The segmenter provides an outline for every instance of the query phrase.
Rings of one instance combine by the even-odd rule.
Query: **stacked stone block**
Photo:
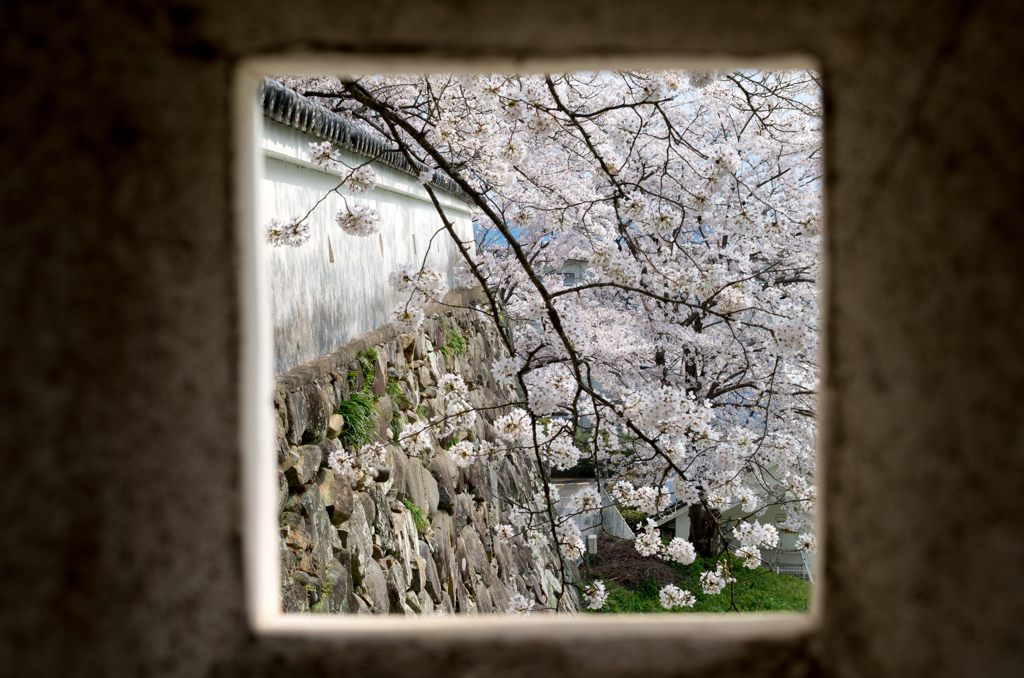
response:
[[[285,612],[425,615],[463,613],[505,614],[510,597],[518,593],[536,602],[538,609],[579,610],[576,588],[561,585],[563,567],[570,581],[579,580],[575,565],[561,560],[549,546],[534,552],[518,537],[508,544],[494,538],[493,525],[510,522],[506,513],[513,502],[532,506],[540,476],[536,462],[524,454],[512,454],[499,462],[476,461],[467,468],[458,468],[449,453],[438,444],[430,453],[410,458],[395,442],[390,424],[395,413],[407,424],[442,413],[436,386],[443,373],[459,373],[469,388],[468,399],[474,406],[500,408],[479,412],[473,429],[455,433],[456,439],[496,441],[491,422],[518,398],[515,392],[494,382],[489,369],[490,361],[508,356],[495,326],[478,310],[437,306],[417,333],[399,335],[390,327],[378,329],[334,352],[279,376],[274,398],[277,428],[282,601]],[[357,482],[334,473],[327,464],[328,454],[340,448],[341,417],[331,413],[369,378],[367,367],[374,373],[370,391],[378,397],[379,424],[375,439],[387,445],[386,462],[375,474]],[[450,344],[441,321],[464,337],[465,349],[460,356]],[[469,306],[476,300],[466,292],[446,296],[445,304]],[[425,519],[418,526],[407,502],[417,507]],[[384,391],[389,382],[397,384],[401,396]]]

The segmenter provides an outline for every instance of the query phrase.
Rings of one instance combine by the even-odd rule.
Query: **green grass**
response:
[[[344,416],[345,423],[339,437],[345,447],[354,446],[358,447],[369,442],[376,430],[378,424],[379,414],[374,405],[376,400],[371,394],[364,392],[357,392],[351,394],[349,399],[340,403],[335,412]]]
[[[406,498],[403,503],[412,516],[415,525],[418,531],[425,532],[430,526],[424,511],[420,508],[411,500]]]
[[[358,360],[363,377],[363,391],[369,391],[374,383],[376,374],[375,364],[377,359],[377,353],[375,349],[372,348],[359,351],[358,356]]]
[[[401,408],[401,402],[405,398],[397,382],[388,377],[385,388],[385,392],[391,401],[393,406],[393,411],[390,426],[393,436],[393,440],[397,442],[405,427],[405,421],[400,412]]]
[[[398,383],[389,378],[385,387],[385,391],[396,407],[398,407],[404,396]]]
[[[453,354],[457,357],[465,355],[468,351],[468,344],[458,327],[451,324],[443,317],[440,317],[439,322],[442,331],[446,338],[446,344],[439,347],[440,352],[448,359]]]
[[[699,559],[688,567],[673,563],[672,567],[679,572],[679,580],[675,585],[694,594],[696,602],[693,608],[680,608],[670,611],[661,607],[658,596],[661,587],[655,580],[649,580],[635,590],[623,588],[611,581],[603,580],[610,594],[602,613],[726,612],[732,610],[732,601],[740,612],[767,611],[806,612],[809,608],[811,585],[790,575],[777,575],[764,569],[748,570],[737,559],[734,572],[738,581],[732,594],[728,585],[720,594],[707,596],[700,590],[699,581],[701,572],[714,569],[712,560]]]
[[[390,425],[391,431],[393,435],[393,441],[398,442],[402,433],[405,429],[405,421],[401,414],[396,408],[393,413]]]

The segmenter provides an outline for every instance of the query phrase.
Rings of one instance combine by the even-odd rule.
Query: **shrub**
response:
[[[644,526],[648,517],[647,514],[637,510],[617,505],[618,510],[629,527],[635,532],[638,528],[638,526]]]

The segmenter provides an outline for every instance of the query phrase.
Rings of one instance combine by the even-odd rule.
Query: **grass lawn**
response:
[[[694,594],[696,602],[693,608],[676,608],[670,611],[661,607],[658,596],[661,585],[653,578],[633,589],[623,587],[608,579],[602,579],[609,593],[608,601],[601,613],[636,613],[723,612],[733,609],[732,602],[740,612],[757,611],[783,611],[806,612],[809,606],[811,584],[789,575],[777,575],[765,569],[751,570],[743,567],[739,559],[734,562],[734,575],[738,581],[734,587],[728,586],[719,595],[705,595],[701,590],[699,584],[701,572],[714,569],[713,561],[704,561],[699,558],[693,564],[686,566],[673,563],[669,566],[679,574],[675,585]]]

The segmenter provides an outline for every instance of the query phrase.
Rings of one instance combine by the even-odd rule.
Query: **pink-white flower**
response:
[[[359,237],[365,237],[376,234],[380,231],[379,224],[379,216],[375,210],[365,206],[355,205],[339,211],[336,215],[335,220],[338,226],[347,234]]]
[[[679,607],[693,607],[696,601],[695,597],[688,591],[682,590],[674,585],[670,584],[663,587],[659,593],[659,601],[662,607],[666,609],[671,609]]]

